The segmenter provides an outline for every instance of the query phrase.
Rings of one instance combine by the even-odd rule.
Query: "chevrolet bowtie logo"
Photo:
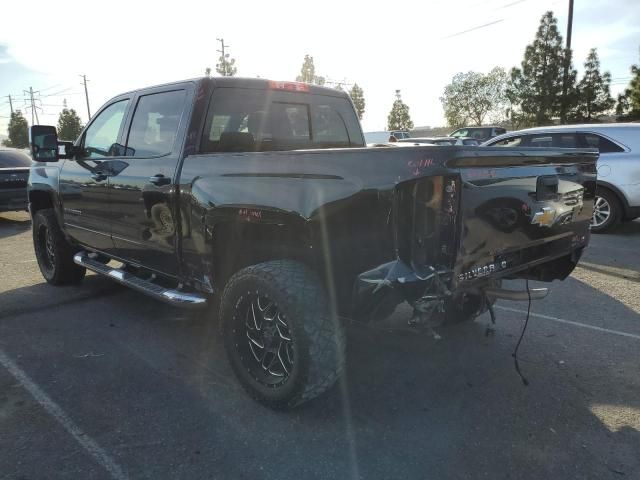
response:
[[[548,227],[552,226],[555,220],[556,216],[556,211],[549,207],[543,207],[541,212],[535,213],[532,219],[531,224],[536,224],[540,226]]]

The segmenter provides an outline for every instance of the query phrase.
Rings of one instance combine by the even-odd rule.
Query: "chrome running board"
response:
[[[178,290],[166,288],[156,284],[151,281],[142,279],[121,269],[111,267],[91,258],[87,252],[78,252],[74,257],[74,262],[98,274],[104,275],[109,277],[124,285],[162,301],[178,307],[189,308],[199,308],[207,306],[207,299],[204,295],[197,293],[186,293]]]

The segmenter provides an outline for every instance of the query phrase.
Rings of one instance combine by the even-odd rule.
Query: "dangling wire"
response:
[[[526,281],[526,286],[528,297],[528,304],[526,320],[521,333],[520,337],[512,354],[514,361],[516,371],[519,375],[524,385],[526,386],[530,385],[528,381],[522,373],[519,366],[518,357],[518,352],[520,345],[522,341],[527,328],[530,316],[531,304],[531,295],[529,287],[529,280],[527,276]]]

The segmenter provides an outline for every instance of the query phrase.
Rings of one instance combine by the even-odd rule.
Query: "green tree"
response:
[[[590,50],[586,61],[584,65],[585,69],[583,77],[577,85],[577,89],[578,95],[575,110],[570,116],[572,121],[583,121],[590,122],[597,119],[597,117],[612,110],[615,104],[615,100],[611,97],[610,90],[611,76],[609,72],[600,73],[600,64],[596,48]]]
[[[83,128],[80,117],[79,117],[74,109],[63,108],[63,109],[59,115],[57,126],[58,137],[62,140],[71,141],[75,141],[80,134]]]
[[[296,76],[296,81],[305,83],[309,84],[324,85],[326,81],[324,77],[315,75],[315,68],[314,64],[313,57],[307,54],[306,54],[304,58],[302,66],[300,75]]]
[[[618,120],[636,120],[640,119],[640,65],[632,65],[631,68],[632,79],[630,81],[629,86],[625,89],[624,93],[618,96],[618,102],[616,108],[616,114],[620,116]]]
[[[238,70],[235,66],[235,59],[231,58],[229,54],[225,54],[220,56],[216,65],[216,70],[220,75],[225,76],[234,76]],[[207,67],[206,74],[208,69],[210,73],[210,71]]]
[[[446,86],[442,97],[440,97],[448,124],[452,127],[460,127],[466,125],[482,125],[488,115],[492,113],[492,119],[501,120],[507,100],[506,96],[507,74],[503,68],[496,67],[486,75],[481,73],[471,71],[466,73],[459,73],[454,76],[451,83]]]
[[[393,106],[388,116],[388,130],[408,130],[412,129],[414,125],[410,117],[409,108],[401,99],[400,90],[396,90],[396,99],[393,104]]]
[[[11,115],[8,127],[8,138],[2,142],[4,146],[16,148],[27,148],[29,145],[28,123],[26,119],[22,114],[20,110],[16,110]]]
[[[569,72],[567,80],[567,96],[566,109],[571,110],[576,101],[575,86],[577,71],[571,67],[571,52],[562,48],[563,41],[557,27],[557,21],[550,10],[542,16],[533,44],[527,45],[521,67],[512,69],[507,90],[507,96],[511,104],[511,115],[514,123],[522,125],[540,125],[547,124],[560,115],[562,107],[563,77],[565,61],[569,63]]]
[[[349,94],[352,100],[357,113],[359,119],[362,120],[365,109],[366,103],[364,97],[363,89],[355,83],[349,92]]]

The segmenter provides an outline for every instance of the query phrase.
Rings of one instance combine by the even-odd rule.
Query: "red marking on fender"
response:
[[[425,158],[417,161],[413,160],[408,162],[408,166],[412,169],[412,174],[415,176],[419,175],[426,168],[431,167],[435,165],[434,159],[430,158]]]
[[[240,216],[248,220],[254,219],[259,220],[262,218],[262,212],[258,210],[255,210],[243,208],[244,209],[239,209],[238,214]]]

